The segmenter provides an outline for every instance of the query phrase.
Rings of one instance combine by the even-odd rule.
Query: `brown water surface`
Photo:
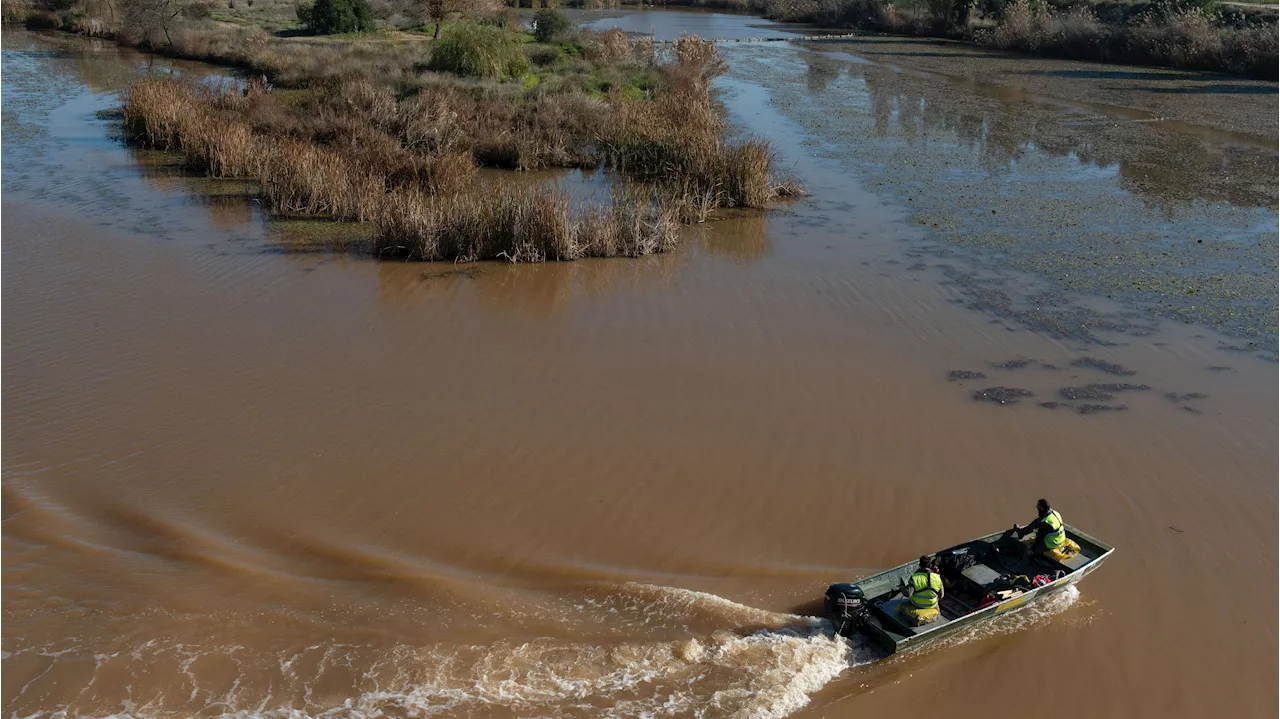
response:
[[[1268,256],[1250,243],[1275,238],[1274,201],[1201,167],[1212,196],[1129,187],[1114,166],[1024,138],[1005,150],[994,123],[1034,116],[1042,129],[1080,117],[1080,110],[1009,98],[994,111],[990,93],[857,61],[857,52],[774,43],[731,47],[723,102],[740,129],[768,136],[813,196],[767,216],[743,215],[689,229],[678,252],[649,258],[524,266],[381,263],[308,241],[332,228],[265,220],[243,187],[185,177],[163,157],[129,151],[114,137],[116,92],[136,72],[167,70],[134,52],[5,30],[3,54],[3,711],[14,716],[862,716],[929,706],[950,716],[985,717],[998,708],[1050,707],[1063,716],[1274,717],[1278,630],[1271,597],[1276,554],[1277,389]],[[1073,591],[926,651],[884,659],[863,642],[832,637],[830,624],[803,615],[827,586],[1028,518],[1038,496],[1049,496],[1068,521],[1118,546],[1117,555]],[[1152,276],[1246,275],[1202,317],[1133,293],[1070,285],[1089,233],[1112,238],[1129,261],[1165,236],[1217,241],[1223,257],[1204,259],[1181,245],[1150,265]],[[1060,389],[1116,380],[1147,385],[1103,404],[1127,410],[1082,414]],[[1076,214],[1080,235],[1045,237],[1053,212],[1046,186],[1076,209],[1108,196],[1108,207]],[[1037,395],[1012,406],[972,401],[972,393],[991,386],[1025,387]],[[1077,362],[1091,356],[1134,371],[1121,379]],[[1177,128],[1149,128],[1138,140],[1179,142]],[[1194,141],[1217,158],[1226,139],[1205,134]],[[1130,136],[1093,136],[1097,148],[1124,148]],[[948,381],[951,370],[982,371],[987,380]],[[1159,239],[1132,238],[1159,217]],[[1052,268],[1032,260],[1058,248]],[[985,241],[996,232],[1031,243]]]

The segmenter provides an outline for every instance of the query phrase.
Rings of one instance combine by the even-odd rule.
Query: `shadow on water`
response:
[[[1191,87],[1167,88],[1135,87],[1127,88],[1116,88],[1126,90],[1162,94],[1242,94],[1273,95],[1279,93],[1280,89],[1275,86],[1268,86],[1225,84],[1218,83]]]
[[[1191,81],[1202,80],[1206,77],[1206,73],[1194,72],[1158,71],[1125,70],[1068,69],[1059,69],[1055,70],[1027,70],[1024,75],[1090,79],[1116,79],[1142,81]]]

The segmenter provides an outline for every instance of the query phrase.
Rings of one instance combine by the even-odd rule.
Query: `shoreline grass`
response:
[[[808,24],[829,29],[850,28],[897,35],[948,38],[970,42],[981,47],[1036,56],[1228,73],[1268,80],[1280,78],[1280,51],[1277,39],[1277,14],[1273,9],[1250,8],[1207,0],[979,0],[973,4],[955,0],[656,0],[662,7],[708,9],[756,13],[776,21]],[[563,5],[590,6],[594,0],[564,0]]]

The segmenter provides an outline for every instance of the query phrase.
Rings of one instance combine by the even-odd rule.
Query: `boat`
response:
[[[1068,588],[1099,567],[1114,551],[1113,547],[1065,524],[1068,539],[1079,545],[1079,553],[1063,562],[1029,554],[1029,545],[1014,538],[1012,530],[994,533],[932,554],[939,560],[946,590],[939,604],[940,616],[934,621],[916,627],[898,612],[899,605],[909,601],[903,589],[919,565],[918,559],[857,581],[830,585],[825,596],[826,615],[841,636],[863,635],[890,654],[924,645],[968,627],[1029,605]]]

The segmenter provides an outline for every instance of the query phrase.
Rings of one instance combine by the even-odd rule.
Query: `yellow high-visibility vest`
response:
[[[911,604],[917,608],[926,609],[936,607],[943,592],[943,585],[941,576],[935,572],[921,570],[913,574],[910,579],[910,584],[913,591],[910,597]]]
[[[1045,546],[1049,549],[1053,549],[1062,545],[1066,540],[1065,528],[1060,515],[1056,510],[1051,510],[1041,521],[1048,527],[1050,531],[1044,534],[1043,539]]]

